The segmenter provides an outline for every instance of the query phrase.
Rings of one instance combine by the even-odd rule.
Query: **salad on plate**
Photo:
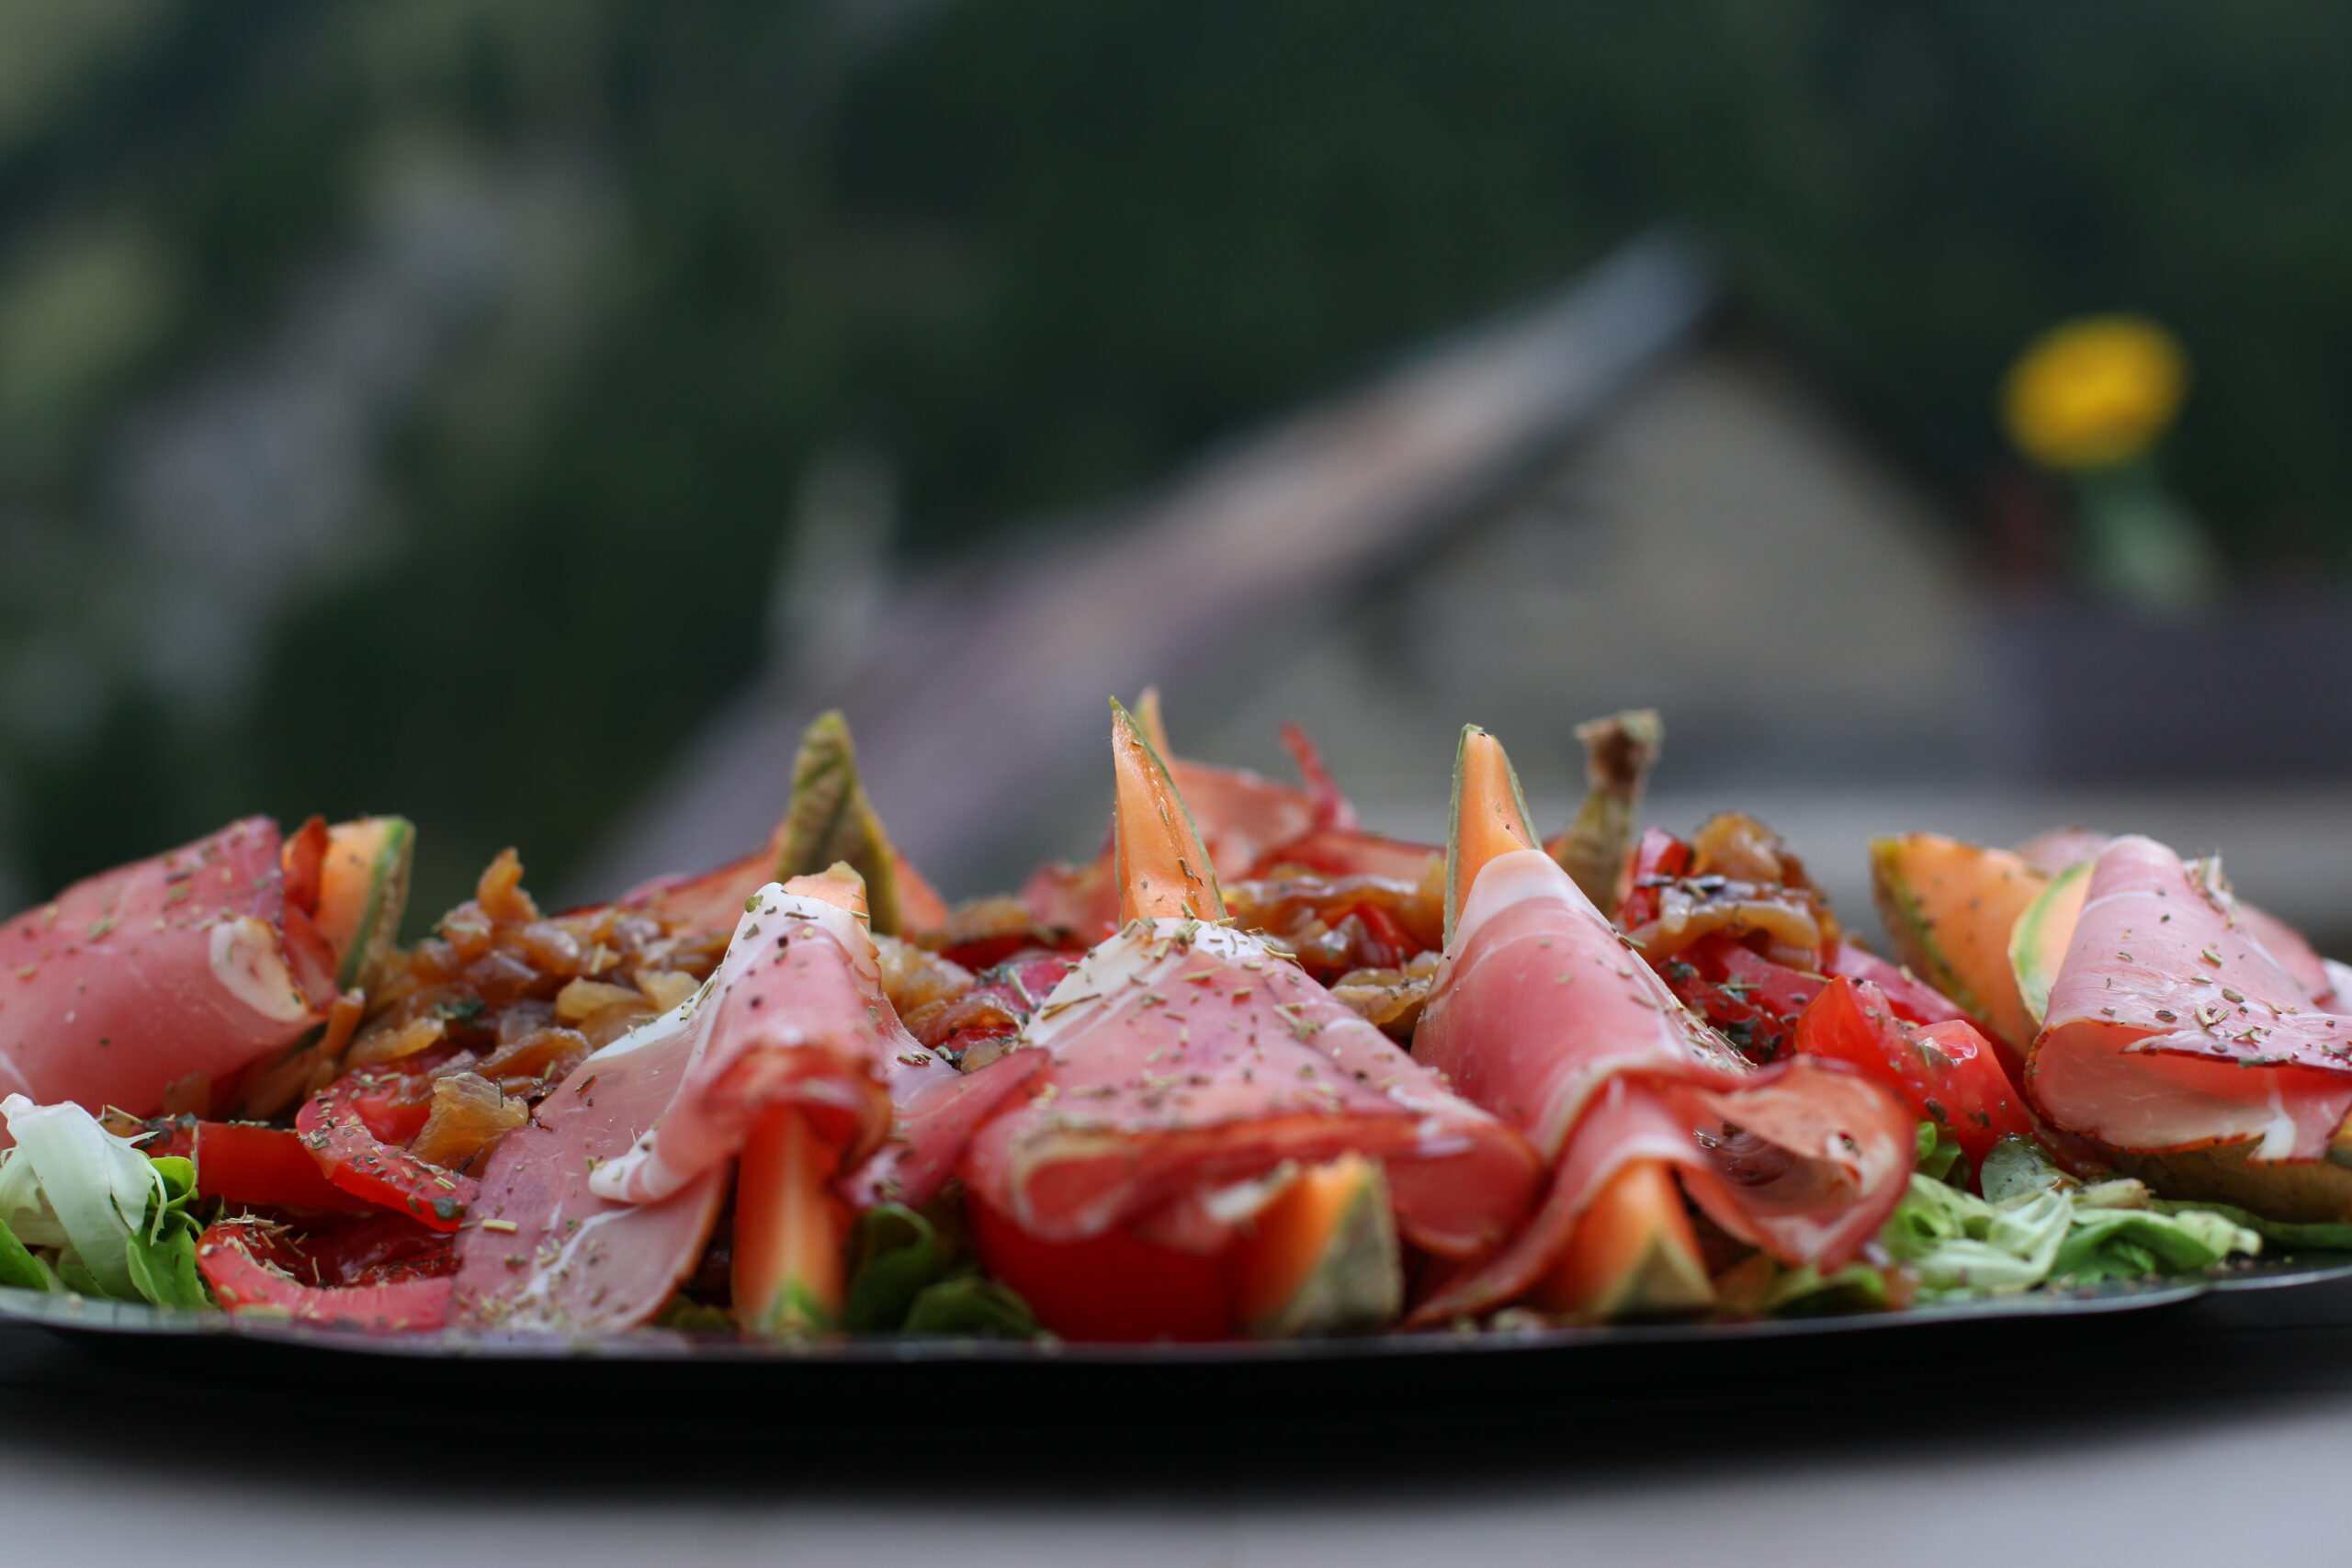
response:
[[[1463,730],[1445,845],[1371,834],[1295,726],[1297,785],[1179,758],[1150,694],[1113,711],[1113,824],[1091,862],[1041,866],[1017,892],[949,904],[893,846],[864,791],[847,724],[827,714],[804,736],[783,821],[756,853],[581,909],[542,911],[510,850],[418,941],[401,942],[413,829],[396,816],[283,829],[263,818],[79,884],[0,929],[0,1300],[61,1293],[362,1334],[596,1340],[655,1331],[803,1344],[844,1336],[1057,1337],[1080,1342],[1213,1341],[1857,1312],[2232,1271],[2297,1250],[2352,1250],[2352,972],[2230,890],[2216,862],[2071,829],[2009,850],[1917,832],[1871,846],[1886,956],[1849,932],[1792,849],[1755,818],[1725,813],[1680,836],[1638,823],[1662,728],[1641,711],[1583,725],[1589,787],[1569,824],[1544,838],[1495,736]]]

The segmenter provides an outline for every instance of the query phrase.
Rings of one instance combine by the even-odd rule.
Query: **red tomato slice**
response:
[[[423,1103],[409,1107],[401,1098],[412,1087],[398,1075],[379,1076],[363,1072],[348,1075],[305,1102],[295,1121],[301,1142],[333,1185],[380,1206],[410,1214],[434,1230],[457,1230],[480,1185],[473,1178],[445,1172],[387,1140],[404,1127],[412,1138],[430,1112]]]
[[[455,1272],[454,1237],[448,1233],[433,1230],[404,1214],[378,1210],[323,1231],[311,1231],[296,1243],[300,1266],[288,1269],[312,1284],[344,1287],[384,1283],[413,1277],[433,1277]]]
[[[1663,889],[1688,872],[1693,854],[1690,845],[1662,829],[1651,827],[1644,831],[1634,849],[1630,874],[1630,891],[1618,912],[1615,923],[1623,931],[1632,931],[1659,917]]]
[[[1933,1120],[1952,1134],[1975,1171],[1995,1143],[2006,1135],[2033,1136],[2033,1122],[2011,1088],[1989,1042],[1971,1023],[1959,1019],[1916,1029],[1896,1015],[1879,986],[1843,975],[1833,981],[1798,1020],[1793,1042],[1799,1053],[1849,1062],[1901,1092],[1917,1114]]]
[[[1959,1006],[1902,967],[1850,943],[1840,941],[1831,949],[1826,973],[1831,976],[1848,976],[1858,981],[1869,981],[1880,987],[1896,1015],[1915,1024],[1925,1025],[1957,1021],[1977,1022]]]
[[[267,1256],[275,1249],[254,1236],[252,1225],[222,1224],[207,1228],[197,1244],[198,1267],[223,1308],[232,1314],[254,1312],[283,1314],[296,1322],[389,1332],[437,1330],[447,1323],[454,1281],[452,1277],[413,1278],[390,1283],[340,1287],[305,1286]]]
[[[1043,1325],[1067,1340],[1102,1342],[1198,1341],[1224,1338],[1230,1333],[1231,1314],[1221,1260],[1147,1244],[1117,1231],[1081,1242],[1060,1243],[1039,1240],[986,1202],[973,1200],[969,1210],[976,1249],[989,1273],[1024,1297]]]
[[[241,1204],[329,1210],[366,1210],[373,1205],[330,1182],[298,1134],[287,1130],[246,1123],[205,1122],[195,1124],[187,1150],[196,1166],[198,1192]]]
[[[1825,978],[1769,961],[1727,934],[1718,932],[1699,940],[1657,967],[1682,1001],[1733,1042],[1748,1059],[1762,1065],[1783,1055],[1798,1019],[1824,989]]]

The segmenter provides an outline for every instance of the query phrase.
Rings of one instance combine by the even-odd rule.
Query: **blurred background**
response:
[[[1780,825],[1852,901],[1867,833],[1922,826],[2004,840],[2068,819],[2227,850],[2240,886],[2335,942],[2352,938],[2344,575],[2352,569],[2351,98],[2335,87],[2352,14],[2305,5],[1864,3],[1413,4],[1396,0],[824,0],[193,6],[185,0],[0,0],[0,905],[251,813],[402,811],[421,824],[419,909],[446,907],[501,844],[518,844],[541,891],[582,899],[748,849],[781,808],[794,736],[822,705],[847,708],[885,818],[950,894],[977,893],[1042,854],[1091,852],[1104,821],[1103,696],[1158,681],[1185,752],[1279,769],[1278,721],[1306,720],[1376,827],[1437,833],[1455,726],[1498,728],[1551,819],[1578,787],[1573,721],[1636,703],[1666,711],[1661,820],[1746,805]]]

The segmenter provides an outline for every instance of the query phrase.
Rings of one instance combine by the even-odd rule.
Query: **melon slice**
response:
[[[1973,845],[1932,833],[1873,840],[1871,849],[1874,896],[1900,962],[1992,1030],[2013,1075],[2038,1026],[2019,998],[2009,954],[2010,935],[2019,917],[2047,886],[2049,879],[2015,852]]]
[[[2050,993],[2064,960],[2086,899],[2092,867],[2090,863],[2076,863],[2054,877],[2018,919],[2009,940],[2008,953],[2018,998],[2036,1032],[2047,1011]]]
[[[1563,1253],[1538,1285],[1532,1299],[1538,1307],[1590,1322],[1688,1314],[1711,1308],[1716,1297],[1691,1222],[1670,1168],[1658,1160],[1640,1160],[1630,1163],[1609,1179],[1579,1219]]]
[[[1377,1161],[1355,1154],[1300,1171],[1256,1216],[1249,1231],[1235,1244],[1227,1264],[1235,1319],[1243,1332],[1258,1337],[1286,1337],[1370,1329],[1392,1324],[1402,1310],[1403,1283],[1400,1252],[1383,1168]]]
[[[763,1112],[747,1139],[738,1173],[732,1259],[732,1290],[738,1319],[745,1331],[769,1337],[800,1337],[831,1329],[840,1323],[845,1297],[844,1251],[849,1222],[847,1208],[829,1190],[840,1163],[840,1151],[818,1137],[801,1108],[786,1104]]]
[[[337,983],[344,990],[364,984],[369,974],[394,947],[408,894],[414,843],[413,825],[398,816],[382,816],[337,824],[329,829],[329,844],[321,867],[320,896],[313,924],[337,955]]]

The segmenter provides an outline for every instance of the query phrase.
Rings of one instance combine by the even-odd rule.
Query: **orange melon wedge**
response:
[[[319,900],[312,922],[336,955],[338,986],[345,989],[361,984],[376,963],[393,949],[407,897],[414,842],[414,829],[406,818],[385,815],[334,825],[320,869]]]
[[[1516,774],[1498,739],[1475,725],[1464,725],[1458,743],[1449,827],[1445,936],[1450,946],[1460,910],[1480,871],[1499,856],[1516,851],[1539,846]]]
[[[769,1337],[797,1337],[828,1330],[840,1323],[845,1292],[845,1248],[849,1212],[830,1190],[840,1163],[840,1151],[816,1135],[804,1111],[790,1105],[768,1109],[753,1125],[739,1166],[732,1259],[732,1286],[737,1317],[746,1331]]]
[[[1243,1332],[1261,1338],[1350,1332],[1393,1324],[1402,1308],[1403,1284],[1400,1252],[1383,1168],[1377,1161],[1353,1154],[1300,1171],[1261,1213],[1227,1255],[1227,1267],[1235,1318]]]
[[[2013,1072],[2039,1026],[2020,998],[2010,957],[2010,941],[2019,919],[2049,884],[2049,878],[2017,854],[1925,832],[1872,840],[1871,851],[1874,896],[1900,963],[1995,1031]]]
[[[1114,807],[1115,875],[1120,890],[1120,919],[1187,917],[1212,921],[1227,918],[1210,859],[1184,802],[1157,749],[1125,708],[1114,700],[1113,747],[1116,788]]]
[[[1538,1307],[1589,1322],[1677,1314],[1704,1310],[1714,1303],[1714,1292],[1695,1233],[1670,1167],[1657,1160],[1636,1160],[1612,1176],[1578,1220],[1565,1249],[1538,1284],[1532,1299]]]

